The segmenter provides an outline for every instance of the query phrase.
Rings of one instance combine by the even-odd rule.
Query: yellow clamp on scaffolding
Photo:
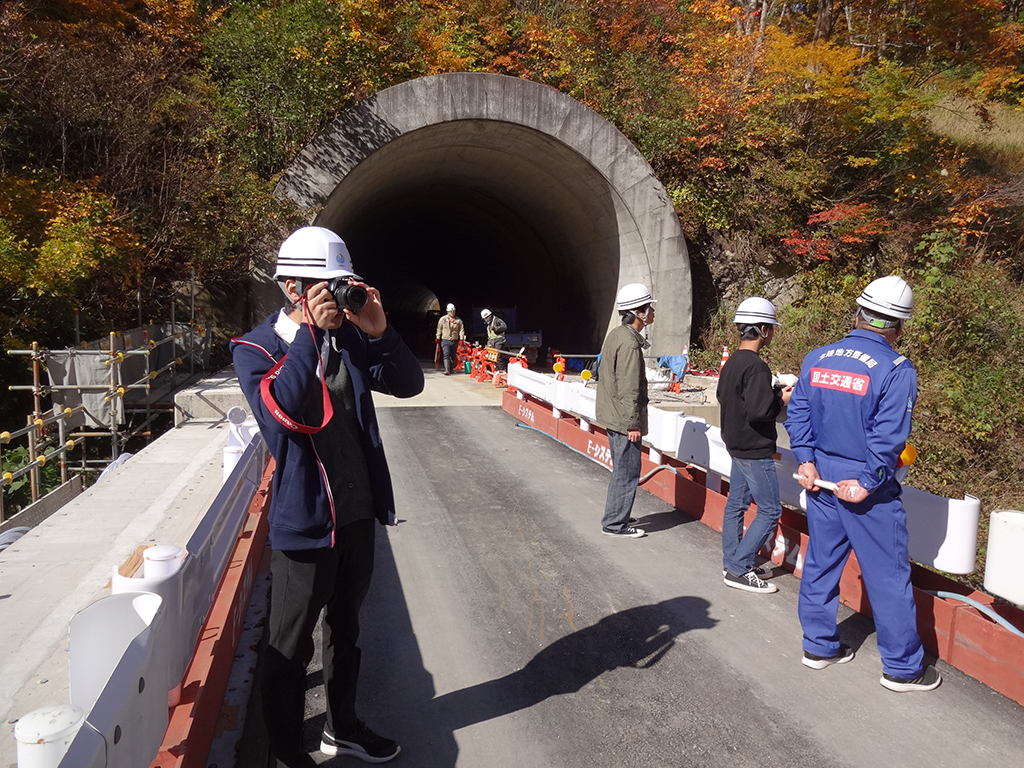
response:
[[[42,419],[35,419],[32,423],[37,427],[41,428],[45,426],[45,421]]]
[[[123,397],[125,393],[125,387],[118,387],[112,394],[105,397],[104,402],[109,402],[114,397]]]
[[[69,451],[74,449],[76,445],[76,441],[73,439],[68,439],[70,440],[66,441],[65,446]]]
[[[46,455],[38,455],[35,460],[38,464],[39,467],[44,467],[46,463]]]
[[[11,435],[9,431],[0,432],[0,444],[8,444],[11,439]]]
[[[69,417],[73,415],[73,409],[69,407],[68,407],[64,409],[63,414],[65,417]]]
[[[13,474],[10,472],[5,472],[0,476],[4,480],[5,484],[13,484]]]

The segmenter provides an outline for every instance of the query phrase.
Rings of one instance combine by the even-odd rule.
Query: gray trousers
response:
[[[611,530],[621,530],[627,527],[635,497],[640,475],[642,454],[642,441],[630,442],[627,435],[609,430],[607,434],[613,467],[607,494],[605,510],[602,520],[602,526]]]

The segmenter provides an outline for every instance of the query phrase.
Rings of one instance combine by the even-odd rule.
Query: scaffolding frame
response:
[[[71,348],[58,350],[43,349],[34,341],[30,349],[8,350],[9,356],[30,356],[32,365],[32,385],[9,385],[10,391],[30,391],[33,395],[33,409],[23,429],[0,432],[0,446],[20,437],[27,437],[30,462],[15,471],[5,471],[0,452],[0,524],[6,520],[2,490],[26,473],[30,475],[31,500],[34,504],[40,498],[41,470],[51,459],[60,458],[61,484],[67,483],[69,470],[83,474],[105,468],[119,456],[122,447],[132,438],[145,436],[147,443],[153,434],[145,429],[161,414],[169,410],[154,403],[152,389],[155,381],[164,374],[170,373],[169,393],[173,393],[177,386],[178,368],[188,363],[187,383],[195,377],[196,355],[200,355],[200,370],[205,370],[202,355],[208,329],[196,323],[197,315],[193,300],[190,323],[176,323],[173,302],[171,311],[170,334],[157,342],[149,338],[152,323],[143,328],[143,345],[131,349],[115,350],[117,340],[122,334],[111,331],[106,349]],[[107,384],[74,384],[54,385],[42,383],[43,367],[49,357],[57,354],[69,356],[102,356],[104,365],[110,370]],[[87,412],[83,404],[63,409],[58,405],[44,411],[43,399],[61,390],[104,394],[103,402],[109,405],[104,415],[107,429],[70,431],[66,421],[74,414]],[[145,356],[145,375],[130,384],[119,383],[122,363],[131,356]],[[183,353],[160,368],[153,370],[151,354],[166,343],[182,342]],[[110,459],[88,459],[85,442],[89,437],[110,439]],[[145,413],[143,423],[132,429],[121,430],[118,409],[119,403],[127,421],[128,414]],[[141,389],[145,394],[144,402],[136,406],[126,399],[127,392]],[[81,446],[81,459],[69,467],[69,454],[77,446]],[[54,438],[46,430],[57,423],[56,447],[47,453],[47,449],[54,445]],[[76,312],[76,342],[79,335]],[[183,342],[187,332],[188,344]]]

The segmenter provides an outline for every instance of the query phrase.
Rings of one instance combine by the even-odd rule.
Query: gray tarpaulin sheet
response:
[[[51,386],[78,385],[104,385],[103,390],[52,390],[52,401],[63,408],[73,408],[82,403],[86,414],[76,414],[69,422],[69,427],[76,428],[84,425],[109,429],[111,421],[110,411],[111,403],[105,401],[110,387],[127,386],[144,380],[148,372],[161,369],[175,358],[182,358],[184,367],[189,365],[188,354],[191,331],[188,325],[176,324],[175,328],[181,337],[152,349],[147,364],[147,355],[125,355],[123,361],[110,366],[106,365],[108,355],[82,354],[76,349],[47,351],[45,361]],[[147,326],[148,340],[143,328],[136,328],[114,336],[114,352],[147,348],[149,340],[160,342],[172,333],[172,325],[168,323]],[[196,368],[205,369],[209,362],[211,334],[196,334]],[[109,350],[110,338],[106,337],[82,345],[85,350]],[[124,411],[122,398],[113,398],[117,425],[124,423]]]

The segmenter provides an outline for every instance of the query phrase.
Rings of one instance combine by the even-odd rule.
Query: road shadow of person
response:
[[[500,677],[439,695],[433,674],[426,667],[421,640],[414,629],[405,591],[387,535],[377,535],[375,576],[361,616],[360,646],[363,650],[357,709],[370,727],[402,745],[402,758],[419,768],[455,768],[460,754],[455,732],[470,726],[524,710],[553,697],[576,693],[605,673],[624,667],[651,670],[670,653],[678,637],[689,630],[713,628],[717,622],[709,616],[710,602],[699,597],[682,596],[625,609],[557,639],[538,651],[522,668]],[[321,671],[314,666],[309,675],[304,741],[308,752],[315,752],[324,723]],[[316,755],[321,765],[331,768],[359,764],[354,758],[326,758]],[[517,658],[514,651],[494,656],[494,648],[486,654],[514,665]],[[444,645],[442,638],[430,638],[432,653]]]
[[[430,702],[429,715],[439,728],[452,731],[529,708],[551,697],[575,693],[605,673],[623,667],[650,669],[662,660],[675,644],[677,637],[688,630],[712,628],[718,621],[708,616],[709,602],[701,598],[681,596],[650,605],[637,606],[605,617],[595,624],[568,634],[546,646],[521,669],[508,675],[443,695]]]

